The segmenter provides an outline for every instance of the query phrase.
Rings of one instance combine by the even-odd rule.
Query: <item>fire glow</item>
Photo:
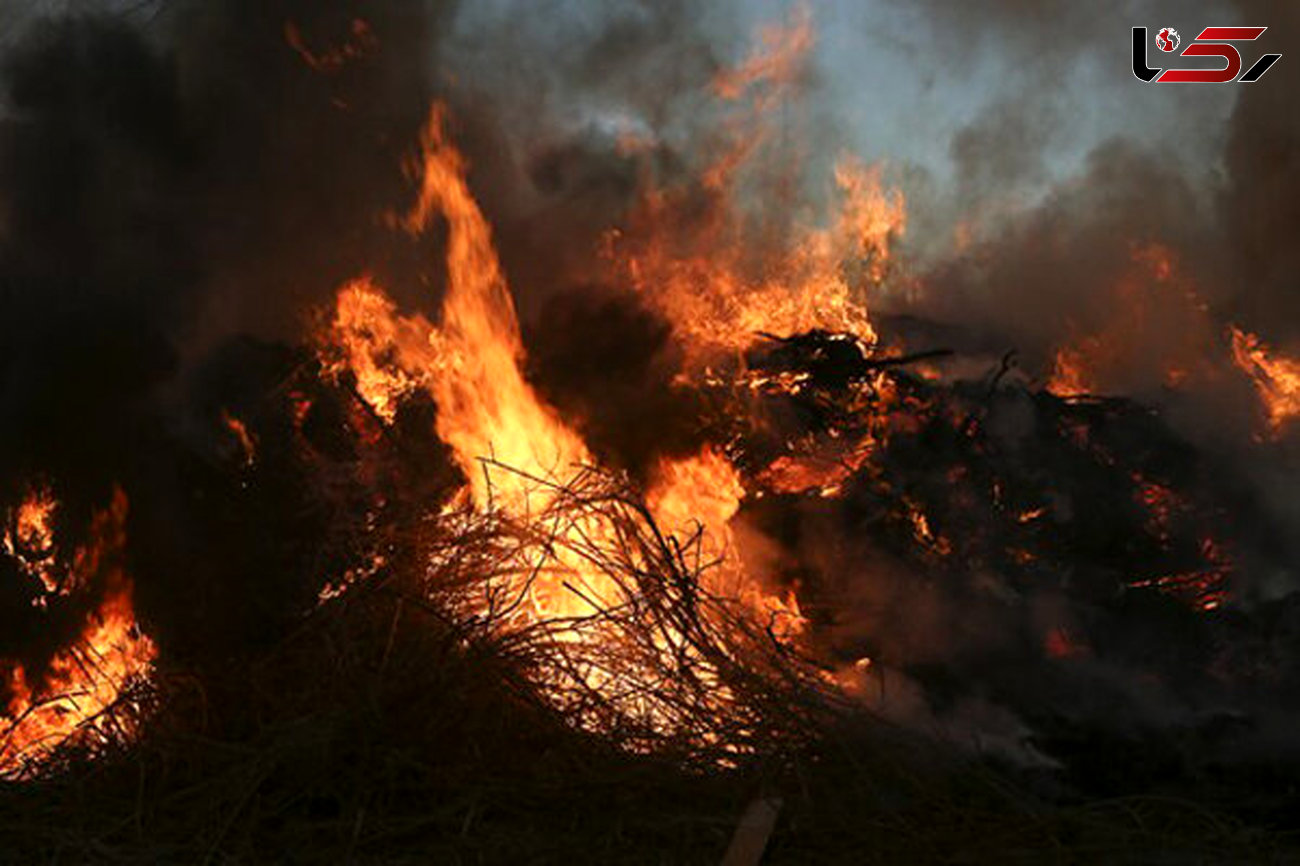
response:
[[[451,508],[467,507],[529,522],[552,511],[557,495],[594,459],[580,435],[539,398],[522,374],[524,351],[511,295],[494,248],[491,229],[465,183],[466,162],[448,139],[446,109],[435,105],[422,139],[417,202],[396,224],[418,237],[438,218],[447,223],[446,290],[438,323],[400,314],[381,288],[364,276],[342,287],[326,341],[328,370],[351,373],[359,393],[382,419],[391,423],[400,400],[418,388],[426,390],[438,407],[436,433],[450,448],[467,484]],[[889,239],[903,229],[902,199],[881,192],[879,174],[846,162],[835,173],[846,203],[829,230],[807,230],[768,276],[754,284],[739,275],[743,243],[728,252],[717,245],[733,210],[727,200],[746,155],[741,139],[706,174],[706,185],[723,196],[715,230],[686,258],[668,230],[674,223],[672,195],[652,190],[637,220],[643,229],[632,251],[622,254],[623,236],[610,236],[606,262],[667,315],[698,361],[750,345],[765,329],[786,332],[830,326],[875,342],[866,312],[841,274],[841,261],[853,255],[882,268]],[[796,597],[771,591],[741,565],[729,524],[746,492],[735,469],[720,452],[707,447],[693,458],[663,460],[644,496],[649,512],[661,527],[692,547],[708,593],[736,601],[783,640],[791,639],[804,628]],[[586,546],[609,547],[619,530],[593,512],[565,526],[546,526],[543,534],[560,540],[515,566],[510,592],[527,600],[520,610],[527,624],[560,623],[557,640],[596,644],[616,639],[601,626],[601,615],[627,602],[621,587],[578,552]],[[720,76],[717,90],[724,99],[735,100],[757,87],[781,89],[809,42],[808,21],[800,19],[784,39],[774,29],[766,35],[775,56],[755,56],[733,75]],[[635,688],[636,671],[585,674],[586,685],[609,698]],[[745,125],[758,123],[773,97],[761,93]],[[671,631],[662,637],[661,652],[682,652],[682,639]],[[652,725],[665,724],[656,708],[648,707]]]
[[[135,622],[131,584],[123,569],[127,499],[119,489],[106,509],[92,518],[89,542],[76,550],[67,576],[68,586],[80,591],[98,591],[103,597],[87,616],[79,636],[55,654],[35,675],[18,661],[0,660],[7,703],[0,719],[0,778],[26,778],[41,774],[56,750],[75,739],[91,747],[104,738],[127,743],[136,733],[123,713],[109,715],[106,711],[117,706],[128,686],[146,677],[156,656],[156,648]],[[20,519],[51,515],[57,504],[45,494],[19,508]],[[55,557],[53,530],[46,528],[44,538]]]
[[[373,282],[362,278],[341,288],[329,337],[357,382],[358,390],[381,418],[391,421],[401,397],[417,387],[426,389],[438,405],[436,433],[449,446],[468,483],[451,507],[467,507],[521,521],[546,521],[563,489],[594,460],[585,443],[525,381],[521,367],[524,351],[512,300],[493,246],[490,228],[465,184],[465,161],[447,139],[443,108],[435,107],[423,136],[419,199],[400,224],[413,235],[424,232],[436,216],[447,221],[447,288],[439,323],[397,314],[394,306]],[[711,592],[742,600],[763,617],[780,617],[786,635],[797,631],[800,617],[792,605],[764,591],[740,569],[727,525],[745,492],[734,470],[723,456],[707,449],[695,458],[664,462],[645,498],[651,513],[666,530],[688,536],[698,529],[699,554]],[[556,623],[555,638],[563,642],[596,643],[615,639],[601,624],[601,615],[625,602],[623,589],[579,551],[589,546],[609,547],[619,530],[593,511],[565,524],[538,527],[557,543],[523,553],[525,560],[510,566],[507,591],[526,600],[519,610],[525,625]],[[584,674],[585,685],[610,697],[633,687],[628,672]],[[680,634],[665,634],[662,651],[681,650]],[[642,707],[656,725],[662,723],[655,706]]]
[[[1229,331],[1234,362],[1252,381],[1263,404],[1270,433],[1275,437],[1281,434],[1300,413],[1300,361],[1274,352],[1256,336],[1233,326]]]
[[[309,426],[346,440],[321,487],[353,473],[368,487],[354,515],[368,534],[382,535],[382,508],[412,491],[367,465],[414,416],[422,445],[445,446],[455,480],[399,518],[411,550],[377,547],[315,577],[303,617],[400,568],[411,569],[459,624],[486,625],[504,646],[542,645],[552,654],[527,669],[533,688],[572,725],[599,734],[635,722],[631,747],[651,751],[658,736],[738,754],[757,727],[727,672],[772,660],[816,682],[818,697],[863,699],[907,664],[912,634],[891,645],[871,631],[908,630],[889,620],[906,601],[932,615],[943,580],[996,614],[1085,587],[1097,608],[1129,593],[1178,605],[1179,614],[1207,616],[1232,600],[1237,550],[1217,524],[1223,512],[1184,463],[1170,468],[1158,452],[1184,444],[1127,397],[1125,376],[1153,355],[1162,386],[1181,391],[1214,379],[1230,359],[1261,400],[1270,437],[1281,440],[1300,411],[1300,365],[1243,330],[1231,330],[1231,359],[1194,282],[1172,249],[1153,239],[1124,240],[1104,311],[1044,349],[1047,378],[1019,378],[1010,354],[980,379],[960,379],[936,362],[952,351],[904,345],[874,313],[876,298],[912,280],[897,250],[908,229],[907,201],[880,166],[840,154],[823,186],[828,214],[787,205],[804,164],[785,142],[781,112],[795,101],[815,39],[810,16],[804,8],[786,25],[763,28],[755,50],[706,89],[719,126],[690,172],[659,172],[654,136],[620,136],[616,151],[637,178],[636,193],[586,254],[584,278],[626,294],[665,325],[674,355],[671,383],[700,404],[691,447],[653,449],[644,467],[608,454],[580,412],[566,412],[533,371],[506,266],[447,102],[431,106],[407,169],[414,199],[402,213],[373,216],[402,243],[441,250],[416,281],[443,289],[437,313],[407,310],[375,258],[352,263],[309,337],[314,354],[275,389],[286,396],[286,448],[264,415],[222,407],[211,413],[223,453],[244,483],[276,460],[319,469]],[[147,683],[160,650],[138,624],[125,564],[127,495],[118,489],[70,556],[60,525],[65,510],[51,487],[34,485],[7,517],[2,550],[32,584],[36,610],[82,604],[77,632],[40,664],[1,661],[0,777],[31,778],[47,771],[63,747],[128,742],[139,733],[134,685]],[[368,24],[353,20],[347,43],[323,50],[288,22],[284,41],[314,75],[334,77],[382,52]],[[1100,653],[1087,628],[1053,612],[1034,621],[1034,651],[1061,665]],[[1143,343],[1164,309],[1188,326],[1154,347]],[[803,519],[823,536],[777,538]],[[689,700],[671,688],[678,674],[698,687]],[[961,247],[977,243],[965,221]]]

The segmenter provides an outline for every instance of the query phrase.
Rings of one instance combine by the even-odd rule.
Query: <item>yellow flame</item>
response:
[[[1276,437],[1300,414],[1300,360],[1279,354],[1266,345],[1255,335],[1232,326],[1230,333],[1234,362],[1251,379],[1264,406],[1270,433]]]
[[[102,713],[118,701],[126,684],[147,674],[157,654],[155,644],[136,626],[130,582],[123,569],[127,497],[118,488],[109,507],[91,520],[91,541],[74,555],[74,583],[83,586],[95,582],[103,587],[104,597],[90,617],[77,640],[54,655],[42,679],[33,682],[21,663],[0,661],[0,669],[9,699],[0,720],[0,778],[37,776],[52,751],[67,740],[103,722]],[[124,733],[119,719],[117,733]]]
[[[721,73],[714,82],[714,93],[732,104],[753,97],[734,107],[712,162],[702,169],[698,187],[649,187],[622,229],[607,234],[604,256],[611,281],[636,289],[672,323],[690,361],[698,366],[715,355],[746,348],[761,330],[786,335],[818,328],[852,333],[872,345],[877,339],[866,309],[865,288],[884,279],[890,264],[891,245],[906,229],[906,204],[900,191],[885,189],[880,166],[865,166],[847,155],[839,160],[833,172],[839,207],[825,224],[794,222],[789,228],[772,229],[780,219],[754,219],[745,206],[750,194],[744,179],[759,169],[777,176],[765,178],[785,204],[800,181],[796,175],[804,160],[782,156],[775,166],[760,162],[765,146],[778,141],[776,109],[797,83],[797,73],[814,42],[810,14],[801,6],[789,25],[764,29],[757,52],[735,69]]]
[[[59,505],[51,489],[44,486],[33,486],[11,516],[3,537],[3,548],[8,555],[16,560],[19,566],[24,572],[40,581],[46,593],[55,593],[58,589],[58,581],[54,566],[54,519]]]

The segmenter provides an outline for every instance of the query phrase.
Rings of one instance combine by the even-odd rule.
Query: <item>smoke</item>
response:
[[[1098,393],[1133,396],[1154,405],[1197,443],[1233,458],[1237,474],[1249,478],[1285,525],[1296,526],[1295,498],[1285,491],[1294,475],[1293,437],[1266,448],[1255,447],[1261,412],[1253,385],[1233,367],[1225,332],[1233,324],[1262,335],[1286,352],[1296,348],[1298,318],[1291,294],[1300,277],[1300,264],[1286,239],[1294,235],[1297,128],[1285,106],[1297,83],[1296,65],[1285,55],[1257,85],[1178,87],[1148,85],[1129,75],[1130,27],[1177,26],[1186,42],[1207,25],[1249,20],[1270,27],[1259,42],[1240,45],[1247,65],[1263,52],[1286,52],[1299,23],[1294,9],[1283,3],[1204,3],[1195,9],[1156,2],[1090,5],[1004,3],[971,8],[926,3],[914,21],[918,42],[942,47],[921,55],[939,82],[958,76],[985,81],[977,110],[963,123],[955,113],[944,135],[947,163],[929,161],[915,172],[910,206],[928,215],[910,238],[917,291],[882,295],[878,309],[931,324],[919,336],[961,334],[959,348],[1016,349],[1025,375],[1042,383],[1052,374],[1057,353],[1066,349],[1082,360],[1088,382]]]
[[[1031,353],[1099,330],[1098,307],[1116,308],[1113,288],[1135,245],[1153,241],[1170,247],[1219,327],[1233,321],[1285,344],[1294,338],[1295,319],[1287,296],[1300,266],[1284,241],[1294,226],[1295,124],[1284,107],[1296,81],[1295,64],[1277,63],[1259,86],[1180,88],[1145,86],[1128,75],[1129,27],[1177,25],[1188,40],[1205,24],[1249,19],[1271,27],[1260,43],[1243,47],[1247,62],[1265,51],[1284,51],[1298,21],[1287,3],[1206,3],[1196,10],[1159,3],[1089,5],[1005,3],[970,8],[925,4],[917,24],[941,50],[925,56],[958,73],[977,76],[992,63],[1006,71],[971,121],[951,131],[948,145],[954,193],[925,199],[922,205],[951,213],[949,220],[935,220],[938,231],[959,230],[960,242],[929,238],[918,245],[935,253],[925,266],[926,299],[919,312],[947,321],[970,321]],[[1172,309],[1135,338],[1161,342],[1163,331],[1184,330],[1184,311]],[[1169,353],[1153,353],[1146,378],[1153,381]],[[1106,384],[1118,392],[1144,390],[1122,377]]]
[[[1270,52],[1282,51],[1284,56],[1268,74],[1277,76],[1261,88],[1243,88],[1231,117],[1224,159],[1230,181],[1221,200],[1222,235],[1231,248],[1227,267],[1235,285],[1228,311],[1270,338],[1294,345],[1300,338],[1300,318],[1296,314],[1295,292],[1300,283],[1300,256],[1292,241],[1300,224],[1300,123],[1286,107],[1300,82],[1300,70],[1285,50],[1300,31],[1300,13],[1292,4],[1242,1],[1238,5],[1239,17],[1269,25]]]
[[[316,467],[300,461],[283,418],[294,373],[311,366],[303,335],[344,279],[375,271],[405,310],[433,310],[438,296],[437,245],[396,234],[381,218],[410,199],[402,168],[433,98],[445,98],[526,323],[531,375],[549,402],[578,424],[600,458],[644,477],[661,455],[690,453],[701,441],[699,396],[676,386],[683,362],[669,325],[592,266],[605,231],[625,222],[647,179],[690,177],[717,148],[707,87],[752,28],[738,8],[702,13],[684,0],[611,4],[187,0],[138,10],[24,19],[4,50],[0,158],[0,502],[11,502],[33,477],[50,477],[67,503],[70,536],[118,482],[132,495],[130,537],[143,617],[167,651],[239,647],[274,638],[313,597],[334,515],[309,495]],[[1300,526],[1283,453],[1249,454],[1254,405],[1245,382],[1225,380],[1222,327],[1236,321],[1281,343],[1300,339],[1291,293],[1300,281],[1300,141],[1289,103],[1299,69],[1288,55],[1257,85],[1183,90],[1143,86],[1129,74],[1129,27],[1176,22],[1188,39],[1198,26],[1161,4],[1004,3],[814,8],[827,48],[796,81],[800,105],[781,118],[782,156],[800,177],[760,204],[772,224],[787,229],[819,195],[807,179],[843,149],[888,156],[912,199],[915,292],[886,295],[880,306],[946,328],[984,349],[1018,348],[1030,375],[1041,379],[1062,346],[1101,346],[1100,388],[1153,401],[1203,440],[1239,458],[1285,526]],[[1045,694],[1043,712],[1128,728],[1191,717],[1201,704],[1145,688],[1150,670],[1177,682],[1181,658],[1136,665],[1160,638],[1201,651],[1212,639],[1186,618],[1154,626],[1143,612],[1124,611],[1100,629],[1120,649],[1061,673],[1042,661],[1044,637],[1102,615],[1058,588],[1009,588],[985,570],[956,585],[926,579],[838,513],[810,512],[764,527],[824,596],[826,652],[841,660],[878,654],[894,667],[900,718],[947,721],[1019,742],[1038,719],[1013,714]],[[226,412],[258,422],[265,475],[232,477],[219,421]],[[1243,1],[1239,8],[1199,10],[1203,23],[1268,23],[1271,50],[1286,50],[1297,12]],[[41,625],[1,574],[0,631],[30,652]],[[322,451],[347,456],[336,438],[346,412],[318,393],[309,425]],[[1033,433],[1023,406],[1001,406],[988,423],[1010,453]],[[411,461],[440,483],[449,475],[443,457],[427,449]],[[1201,397],[1171,397],[1170,368],[1191,377]],[[409,409],[400,423],[431,437],[428,405]],[[870,64],[854,39],[881,49],[894,72]],[[701,223],[715,202],[696,195]]]
[[[704,440],[699,426],[705,405],[694,392],[674,386],[674,380],[682,367],[680,348],[674,343],[669,323],[629,297],[604,290],[577,290],[551,298],[527,333],[531,373],[549,402],[578,424],[587,442],[606,465],[621,466],[646,482],[660,457],[683,456],[698,450]]]
[[[1163,4],[923,4],[915,19],[919,42],[942,47],[923,56],[945,74],[981,78],[993,67],[1001,73],[971,117],[946,131],[947,163],[925,163],[911,205],[931,212],[914,243],[917,293],[880,298],[888,310],[931,323],[921,335],[958,336],[964,346],[1015,348],[1028,378],[1046,379],[1058,349],[1075,348],[1085,355],[1098,392],[1141,398],[1193,442],[1254,512],[1249,544],[1277,559],[1243,557],[1234,590],[1257,619],[1207,623],[1165,611],[1022,588],[1008,599],[946,589],[934,604],[924,574],[910,584],[886,566],[844,580],[865,598],[844,630],[882,636],[876,649],[923,686],[930,709],[942,689],[926,676],[937,654],[943,671],[964,670],[963,690],[1013,711],[1050,755],[1068,755],[1096,736],[1184,772],[1199,760],[1212,763],[1226,755],[1294,754],[1270,732],[1284,724],[1272,710],[1273,690],[1283,686],[1237,656],[1244,644],[1271,646],[1264,654],[1289,670],[1290,642],[1265,624],[1292,606],[1296,578],[1296,524],[1294,440],[1259,445],[1259,403],[1249,384],[1232,369],[1223,331],[1235,323],[1293,350],[1300,321],[1291,293],[1300,281],[1300,263],[1286,239],[1296,234],[1297,125],[1284,106],[1297,90],[1297,66],[1287,64],[1299,21],[1293,7],[1282,3],[1203,4],[1194,9]],[[1204,26],[1240,22],[1270,26],[1260,43],[1241,47],[1246,64],[1265,51],[1286,55],[1258,85],[1177,88],[1144,86],[1129,74],[1129,27],[1177,26],[1186,42]],[[1036,667],[1032,651],[1004,652],[1008,634],[1050,635],[1050,627],[1092,635],[1098,649]],[[966,609],[978,623],[993,615],[995,640],[967,639]],[[913,610],[927,611],[915,641],[898,631]],[[1169,728],[1198,732],[1184,748],[1161,739]],[[1215,683],[1188,673],[1208,666],[1231,672]],[[856,554],[822,566],[833,575],[855,567]],[[1099,776],[1079,782],[1112,792],[1116,781]],[[1252,721],[1218,724],[1244,707]],[[1078,480],[1061,492],[1078,497],[1087,486]]]
[[[0,455],[0,491],[6,504],[20,500],[25,485],[47,479],[63,502],[61,536],[69,545],[84,536],[89,517],[120,483],[131,496],[130,535],[142,613],[164,638],[212,643],[271,633],[308,591],[296,576],[309,567],[324,519],[309,509],[301,478],[290,468],[247,493],[221,474],[216,434],[222,411],[256,407],[255,395],[270,395],[303,360],[300,353],[248,339],[301,344],[313,308],[324,305],[337,283],[367,267],[412,272],[426,253],[398,241],[379,219],[409,188],[400,167],[432,98],[428,73],[450,5],[415,3],[375,10],[361,3],[229,1],[76,10],[46,19],[30,9],[3,54],[3,112],[0,116]],[[3,613],[16,634],[50,629],[30,605],[12,604]]]

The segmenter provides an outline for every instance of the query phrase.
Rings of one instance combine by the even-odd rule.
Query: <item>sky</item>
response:
[[[1130,27],[1174,26],[1188,38],[1208,23],[1233,23],[1235,13],[1227,3],[1096,2],[1033,2],[1014,0],[982,3],[888,0],[716,0],[685,5],[691,31],[710,44],[720,63],[743,56],[760,26],[790,18],[796,4],[810,9],[817,37],[811,58],[812,82],[824,152],[848,152],[893,167],[898,184],[932,208],[959,192],[961,168],[953,140],[965,129],[994,126],[1020,135],[1019,153],[995,174],[1005,196],[1019,203],[1032,202],[1053,185],[1080,172],[1090,150],[1114,136],[1136,141],[1214,182],[1228,118],[1237,95],[1235,87],[1156,87],[1137,80],[1130,72]],[[641,2],[595,3],[585,0],[478,0],[459,4],[452,32],[445,37],[455,77],[517,88],[535,72],[534,64],[562,59],[600,36],[611,21],[651,15]],[[0,9],[0,51],[40,15],[69,10],[109,10],[142,20],[166,10],[167,0],[9,0]],[[590,87],[572,87],[547,107],[563,116],[591,119]],[[490,45],[514,45],[514,54],[487,49]]]
[[[791,116],[792,136],[811,139],[810,155],[827,163],[844,153],[885,165],[889,179],[907,194],[912,222],[908,241],[914,255],[942,254],[958,220],[988,220],[1036,206],[1050,190],[1075,181],[1085,172],[1089,153],[1115,138],[1131,142],[1182,175],[1208,200],[1223,183],[1222,154],[1239,86],[1201,87],[1152,86],[1131,73],[1131,27],[1176,27],[1188,40],[1205,25],[1237,21],[1228,3],[1097,2],[1030,2],[1019,0],[979,3],[828,0],[715,0],[709,3],[677,4],[689,21],[663,36],[663,45],[699,44],[713,63],[728,64],[746,56],[762,26],[791,19],[799,6],[809,9],[816,34],[801,108]],[[578,0],[479,0],[461,5],[447,41],[447,62],[457,79],[499,94],[525,95],[515,113],[539,112],[579,126],[626,114],[618,88],[610,90],[600,75],[574,73],[559,87],[543,87],[554,68],[620,23],[653,17],[645,3],[595,4]],[[689,66],[693,58],[677,54],[674,61]],[[1282,50],[1276,37],[1267,50]]]

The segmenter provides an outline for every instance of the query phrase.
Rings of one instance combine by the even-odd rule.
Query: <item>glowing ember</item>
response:
[[[1137,501],[1144,506],[1149,516],[1146,525],[1146,530],[1166,545],[1169,541],[1175,517],[1187,511],[1189,506],[1181,497],[1167,486],[1144,479],[1138,474],[1134,474],[1134,480],[1137,486],[1134,494]]]
[[[302,33],[293,21],[286,22],[284,29],[284,36],[287,43],[303,60],[312,70],[324,74],[337,73],[351,63],[361,60],[378,48],[378,41],[368,23],[363,19],[352,20],[349,39],[340,45],[320,51],[314,51],[308,47]]]
[[[91,524],[91,541],[75,555],[73,569],[78,586],[101,586],[104,598],[89,616],[79,638],[55,654],[41,676],[34,680],[20,663],[0,661],[8,701],[0,721],[0,778],[26,778],[38,775],[58,747],[72,740],[89,743],[110,733],[117,738],[133,736],[130,722],[118,717],[110,721],[105,712],[117,704],[127,686],[147,674],[157,653],[154,644],[135,624],[130,582],[123,570],[127,500],[119,489],[107,510],[96,515]]]
[[[908,515],[916,542],[924,548],[940,556],[948,556],[951,552],[951,543],[944,537],[932,531],[928,517],[920,507],[912,503],[908,503]]]
[[[223,409],[221,415],[223,423],[233,436],[240,449],[243,462],[245,466],[251,466],[256,460],[256,440],[244,422]]]
[[[1077,639],[1070,630],[1063,627],[1056,627],[1049,631],[1043,641],[1044,652],[1052,659],[1066,659],[1090,654],[1086,644]]]
[[[1300,413],[1300,360],[1278,354],[1263,343],[1257,336],[1233,327],[1230,332],[1234,362],[1252,381],[1263,403],[1271,436],[1279,436]]]
[[[803,493],[812,491],[825,498],[834,497],[841,492],[842,484],[849,479],[869,453],[867,449],[859,449],[857,453],[849,455],[849,459],[839,460],[819,454],[807,456],[797,455],[783,455],[774,460],[756,478],[765,488],[777,493]]]

